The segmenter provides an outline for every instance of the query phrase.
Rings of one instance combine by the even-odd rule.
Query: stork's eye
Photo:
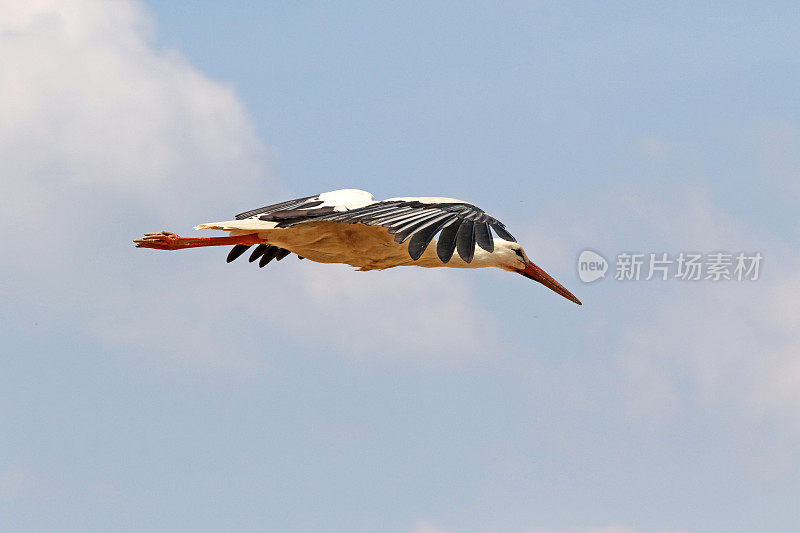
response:
[[[524,260],[524,257],[522,252],[521,249],[517,248],[518,249],[514,249],[514,251],[519,257],[519,258]]]

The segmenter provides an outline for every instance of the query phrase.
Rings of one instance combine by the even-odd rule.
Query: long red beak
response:
[[[551,276],[532,262],[528,261],[524,270],[517,270],[518,273],[528,278],[536,281],[544,285],[559,294],[577,304],[582,305],[581,301],[577,298]]]

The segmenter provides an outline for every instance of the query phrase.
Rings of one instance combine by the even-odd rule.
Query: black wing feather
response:
[[[475,221],[475,240],[478,245],[485,250],[490,253],[494,251],[494,245],[493,240],[488,223],[480,220],[484,217],[480,217],[479,221]]]
[[[248,261],[252,263],[264,254],[268,250],[268,245],[260,244],[254,250],[249,257]]]
[[[313,209],[306,209],[304,204],[301,209],[297,209],[278,211],[273,213],[261,215],[257,218],[264,221],[275,221],[280,223],[275,227],[284,227],[288,223],[303,221],[313,218],[315,218],[335,212],[335,207],[329,206]]]
[[[263,254],[259,263],[259,267],[262,268],[265,266],[275,258],[279,252],[280,249],[274,246],[268,246],[266,251]]]
[[[474,257],[475,243],[475,223],[471,220],[463,220],[457,232],[457,250],[459,255],[466,263],[470,263]]]
[[[415,227],[420,223],[435,215],[437,211],[429,210],[424,210],[420,211],[414,211],[409,214],[404,215],[387,219],[379,225],[388,227],[390,233],[397,233],[402,232],[411,227]]]
[[[236,215],[235,219],[238,220],[246,219],[258,215],[272,213],[281,210],[295,209],[311,200],[316,201],[317,196],[310,196],[308,197],[300,198],[266,206],[241,213]],[[318,205],[323,202],[319,201],[319,203],[313,205]]]
[[[399,229],[395,235],[395,241],[401,244],[407,240],[411,235],[428,227],[437,221],[447,216],[447,213],[443,214],[435,211],[429,213],[424,217],[406,225]],[[390,228],[389,233],[393,232]]]
[[[250,245],[237,244],[233,246],[227,257],[227,262],[229,263],[233,261],[239,257],[250,248]]]
[[[444,216],[430,223],[425,227],[415,232],[409,243],[408,249],[410,257],[415,261],[419,259],[422,255],[432,239],[444,226],[456,217],[451,214],[445,214]]]
[[[502,239],[511,242],[517,242],[515,238],[506,230],[504,225],[498,221],[493,221],[495,222],[490,222],[490,224],[495,233]]]
[[[461,224],[461,219],[456,218],[456,219],[443,228],[437,243],[437,254],[439,258],[443,263],[447,264],[451,259],[456,247],[456,240],[457,232]]]

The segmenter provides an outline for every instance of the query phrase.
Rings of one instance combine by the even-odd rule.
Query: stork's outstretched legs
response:
[[[261,244],[265,241],[256,234],[252,234],[237,236],[202,238],[186,238],[170,232],[164,231],[155,233],[145,233],[144,237],[133,240],[137,247],[170,250],[209,246],[223,246],[240,244],[245,245]]]

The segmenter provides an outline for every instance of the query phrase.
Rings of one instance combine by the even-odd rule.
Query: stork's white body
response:
[[[509,242],[495,239],[495,252],[489,253],[477,247],[472,261],[468,264],[456,255],[445,265],[436,254],[436,238],[417,261],[411,259],[408,252],[408,242],[399,244],[394,241],[393,236],[380,227],[342,224],[333,222],[313,222],[290,228],[275,229],[266,227],[257,228],[252,224],[240,225],[235,223],[240,221],[229,221],[198,225],[195,229],[214,229],[230,231],[230,235],[244,235],[256,232],[266,243],[286,249],[302,257],[321,263],[343,263],[365,270],[385,269],[400,266],[475,268],[498,266],[506,253],[501,252],[502,248],[510,246]],[[265,225],[274,224],[270,222],[261,222]]]
[[[473,260],[467,263],[455,253],[447,265],[440,260],[436,252],[436,238],[432,241],[417,261],[412,260],[408,252],[408,241],[399,245],[384,227],[321,221],[311,222],[285,228],[276,228],[277,223],[255,219],[245,219],[199,224],[194,230],[211,229],[229,231],[231,235],[243,235],[255,232],[267,243],[290,251],[310,260],[322,263],[341,263],[353,266],[365,271],[403,266],[470,268],[496,267],[515,254],[511,249],[512,243],[498,238],[494,238],[495,248],[491,254],[477,246]],[[317,197],[324,202],[321,206],[329,206],[340,212],[351,210],[377,203],[372,194],[362,190],[346,189],[321,194]],[[383,201],[417,201],[424,204],[447,203],[465,203],[457,199],[437,197],[402,197]]]
[[[353,189],[343,189],[260,208],[237,216],[236,220],[200,224],[194,228],[228,231],[230,238],[184,239],[168,232],[146,234],[145,238],[136,240],[137,246],[164,249],[237,244],[228,261],[238,258],[250,245],[258,243],[264,245],[251,256],[251,262],[266,248],[282,250],[319,263],[344,263],[362,270],[378,270],[401,266],[468,268],[497,267],[522,274],[542,283],[571,300],[580,303],[576,298],[551,277],[530,261],[502,223],[471,204],[451,198],[433,197],[400,197],[377,202],[369,192]],[[274,254],[259,264],[263,266],[273,258]],[[440,246],[436,234],[444,241]],[[278,261],[286,255],[277,255]]]

